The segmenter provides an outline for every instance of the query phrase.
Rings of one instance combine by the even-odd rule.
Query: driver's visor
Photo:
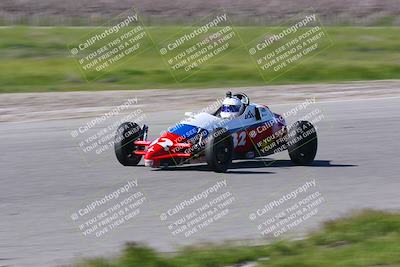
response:
[[[241,106],[239,105],[223,105],[221,108],[221,112],[239,112]]]

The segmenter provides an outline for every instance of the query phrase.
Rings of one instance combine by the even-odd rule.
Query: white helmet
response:
[[[236,117],[240,115],[243,111],[244,109],[244,105],[241,100],[236,97],[228,97],[226,98],[225,98],[222,104],[221,110],[220,114],[221,118],[227,119],[231,119]]]

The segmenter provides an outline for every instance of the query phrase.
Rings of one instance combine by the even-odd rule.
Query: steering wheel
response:
[[[246,94],[242,93],[241,94],[240,92],[235,94],[232,96],[236,97],[241,100],[244,105],[249,105],[250,103],[249,97]]]

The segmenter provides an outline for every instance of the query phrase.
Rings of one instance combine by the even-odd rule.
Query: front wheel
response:
[[[214,171],[219,173],[226,172],[232,162],[233,146],[232,136],[229,134],[225,128],[218,128],[213,131],[206,144],[205,153],[207,163],[210,169]]]
[[[117,159],[123,166],[136,166],[140,161],[142,157],[141,155],[136,155],[132,153],[135,151],[139,148],[132,143],[137,140],[141,140],[142,136],[143,136],[143,132],[138,124],[131,122],[126,122],[121,124],[118,128],[116,132],[114,143],[114,148]]]
[[[316,130],[310,122],[306,121],[297,121],[289,128],[287,143],[289,155],[293,163],[297,165],[310,165],[313,161],[315,157],[317,152],[318,142]]]

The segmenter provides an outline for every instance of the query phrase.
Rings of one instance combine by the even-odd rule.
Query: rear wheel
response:
[[[210,169],[216,172],[226,172],[230,165],[232,161],[233,145],[232,137],[225,128],[218,128],[214,130],[206,144],[205,153],[207,163]]]
[[[143,133],[139,125],[135,123],[131,122],[126,122],[121,124],[118,128],[116,132],[114,143],[114,148],[116,156],[118,160],[122,165],[127,166],[136,166],[140,161],[142,157],[141,155],[136,155],[132,153],[139,148],[132,143],[137,140],[141,140]]]
[[[306,121],[296,121],[290,128],[288,134],[288,138],[287,142],[289,155],[293,163],[299,165],[310,165],[313,161],[316,155],[318,143],[316,130],[310,122]]]

